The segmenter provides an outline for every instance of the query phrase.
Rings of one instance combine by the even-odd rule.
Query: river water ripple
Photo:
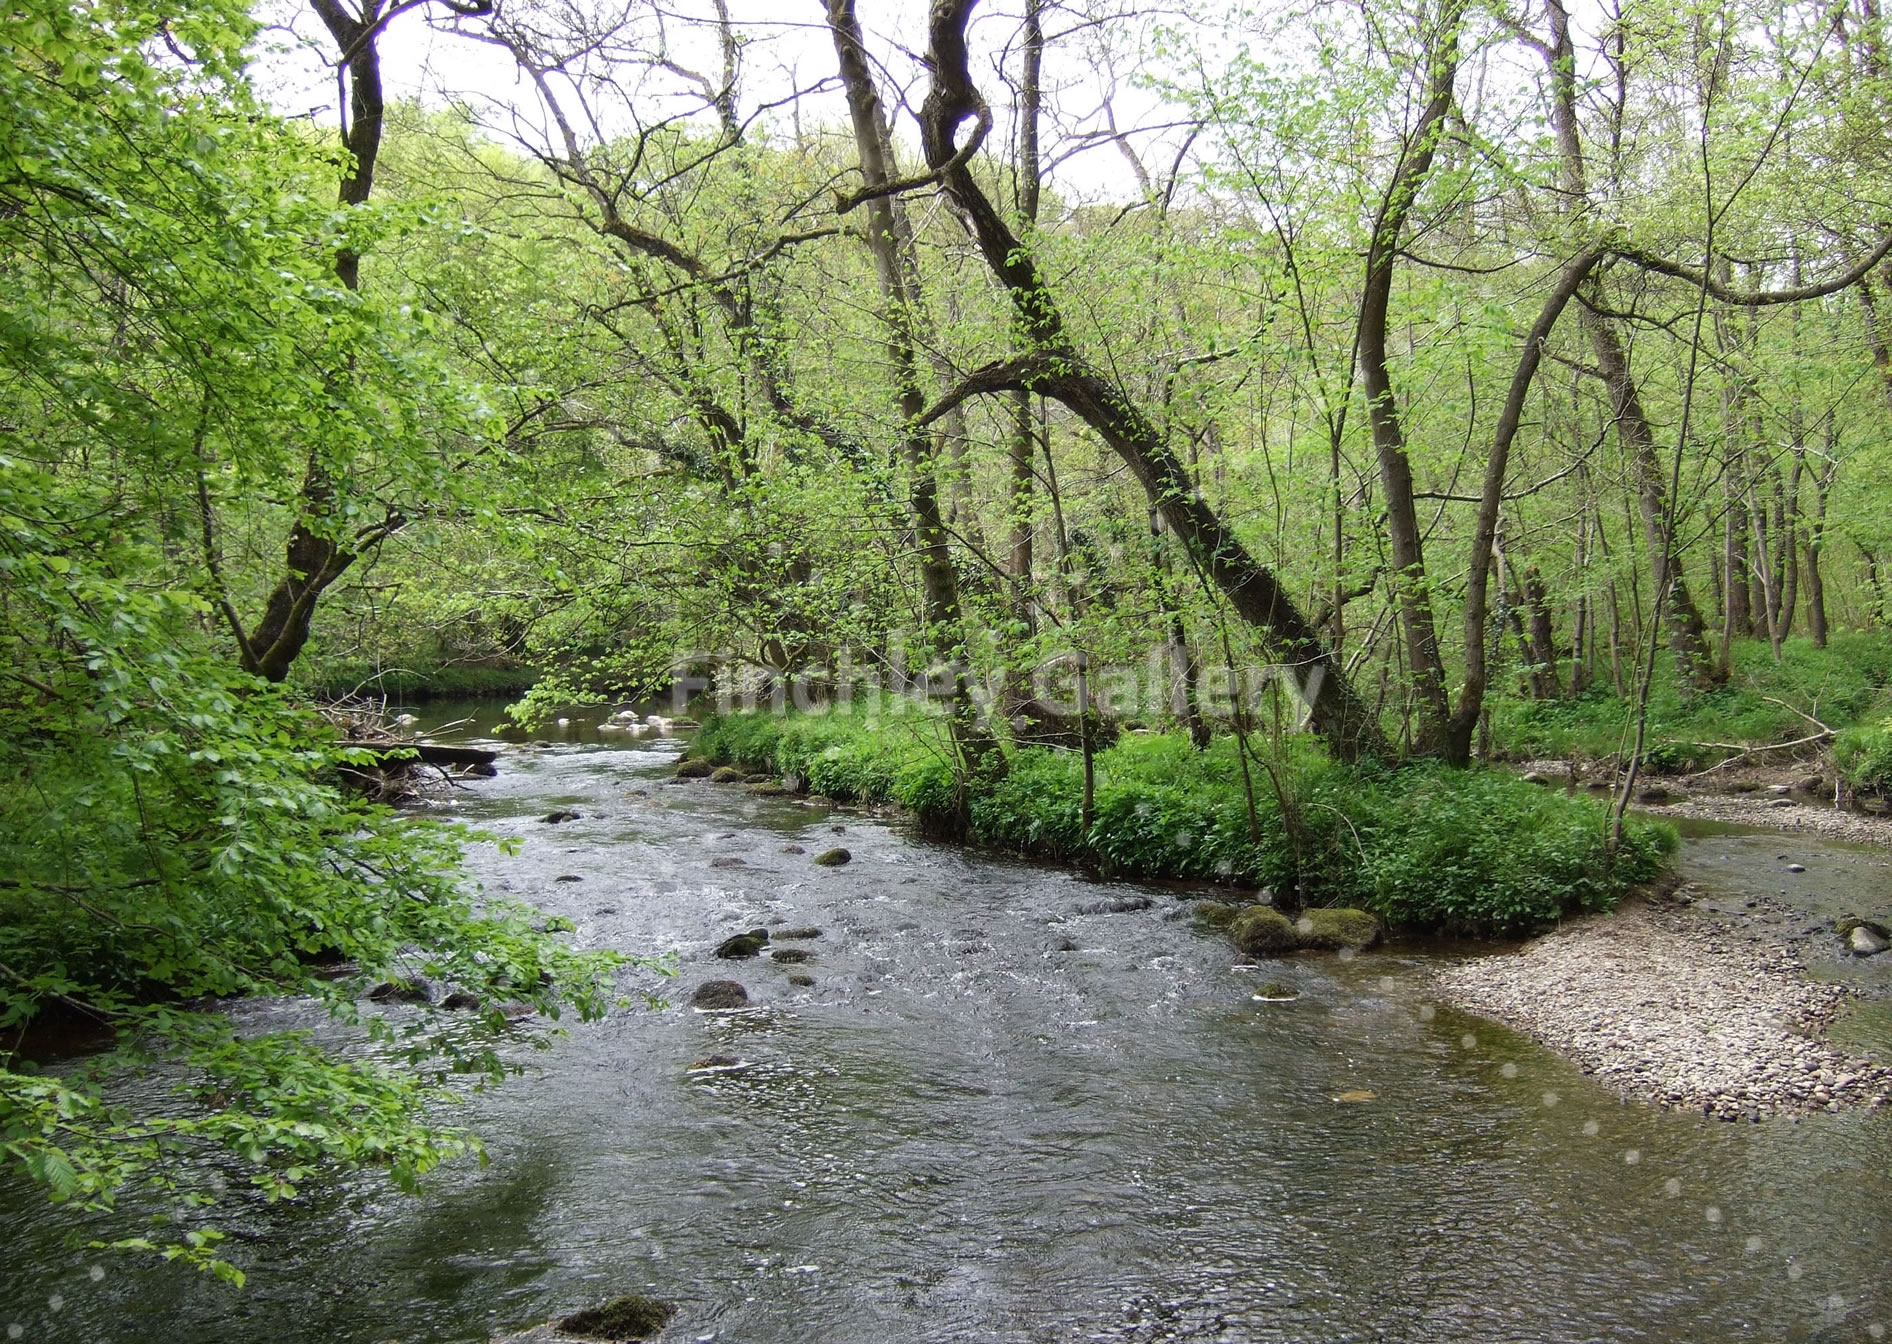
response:
[[[1428,1000],[1424,948],[1251,967],[1190,925],[1176,896],[924,843],[885,820],[666,778],[677,742],[614,745],[580,730],[567,743],[508,749],[500,776],[463,792],[459,816],[524,843],[516,857],[482,846],[471,864],[481,881],[574,920],[578,943],[678,955],[679,979],[626,981],[667,995],[664,1011],[632,1007],[523,1058],[527,1075],[469,1101],[461,1119],[487,1137],[492,1161],[438,1172],[415,1200],[364,1177],[284,1206],[233,1206],[231,1254],[251,1275],[240,1293],[192,1274],[71,1249],[65,1220],[14,1183],[0,1188],[0,1330],[19,1340],[204,1344],[483,1340],[627,1291],[649,1291],[681,1305],[663,1339],[757,1344],[898,1344],[902,1341],[1656,1342],[1874,1340],[1892,1330],[1892,1116],[1854,1113],[1736,1126],[1620,1103],[1555,1055]],[[715,961],[709,950],[731,933],[771,921],[822,928],[806,965]],[[759,1009],[709,1015],[685,1007],[690,989],[712,977],[742,980]],[[306,1008],[277,1002],[240,1010],[270,1025],[302,1024]],[[1302,991],[1292,1004],[1254,1001],[1270,978]],[[838,843],[854,854],[844,868],[815,867],[811,856]],[[742,1059],[734,1072],[690,1073],[710,1053]],[[538,819],[558,806],[584,815],[559,826]],[[1086,913],[1141,894],[1148,908]]]

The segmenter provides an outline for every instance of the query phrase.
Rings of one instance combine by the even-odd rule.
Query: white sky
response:
[[[1137,44],[1146,40],[1154,23],[1189,24],[1181,11],[1143,7],[1135,20],[1104,29],[1075,8],[1125,2],[1121,0],[1071,0],[1074,8],[1050,10],[1043,19],[1049,46],[1045,63],[1047,117],[1042,136],[1049,175],[1067,195],[1122,200],[1139,196],[1135,177],[1118,145],[1102,135],[1107,88],[1118,126],[1131,135],[1151,174],[1166,174],[1175,153],[1176,132],[1157,129],[1180,115],[1157,95],[1137,85]],[[450,93],[524,110],[537,102],[506,52],[451,32],[444,5],[398,17],[380,41],[385,89],[389,99],[414,97],[438,106]],[[743,113],[833,75],[835,60],[821,0],[730,0],[731,16],[744,41],[741,96]],[[266,0],[257,11],[272,25],[256,69],[258,85],[279,112],[333,123],[340,94],[331,68],[333,45],[318,18],[298,0]],[[886,81],[916,104],[925,92],[924,73],[914,56],[923,44],[927,0],[861,0],[860,17]],[[1021,0],[994,0],[974,13],[975,77],[1001,119],[994,132],[997,151],[1011,132],[1002,117],[1010,97],[997,72],[1001,63],[1016,78]],[[709,75],[720,71],[708,0],[661,0],[668,51],[679,63]],[[786,138],[797,115],[805,126],[845,125],[846,108],[837,88],[764,116],[762,127]],[[638,116],[649,121],[702,98],[682,81],[662,74],[637,90]],[[641,3],[637,11],[652,28],[661,6]],[[565,0],[539,1],[532,9],[543,14]],[[525,3],[503,11],[526,16]]]

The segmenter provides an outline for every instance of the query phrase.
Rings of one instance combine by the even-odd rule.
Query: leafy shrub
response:
[[[1874,723],[1858,725],[1838,733],[1833,744],[1833,755],[1836,767],[1849,788],[1858,793],[1882,794],[1892,790],[1892,717]]]
[[[1250,762],[1245,785],[1237,741],[1224,737],[1198,752],[1183,735],[1128,734],[1095,758],[1094,822],[1087,837],[1081,820],[1081,759],[1072,751],[1033,747],[1013,750],[1004,777],[970,786],[965,808],[966,838],[989,846],[1059,860],[1087,860],[1108,875],[1137,878],[1184,878],[1272,887],[1316,905],[1357,905],[1398,926],[1497,935],[1526,933],[1570,913],[1607,908],[1635,883],[1652,878],[1676,840],[1671,828],[1630,818],[1614,860],[1607,854],[1607,809],[1593,800],[1551,792],[1500,771],[1340,766],[1297,741],[1284,759]],[[941,719],[917,716],[870,722],[857,715],[773,716],[747,713],[713,720],[699,733],[695,748],[708,758],[807,775],[811,786],[835,796],[898,801],[932,824],[958,825],[960,791]]]

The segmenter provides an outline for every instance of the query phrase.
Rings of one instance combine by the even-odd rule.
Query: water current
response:
[[[9,1339],[204,1344],[483,1341],[627,1291],[651,1292],[680,1306],[663,1339],[753,1344],[901,1344],[906,1341],[1652,1342],[1875,1340],[1892,1330],[1892,1115],[1857,1112],[1742,1126],[1620,1102],[1556,1055],[1430,997],[1427,968],[1461,949],[1409,946],[1255,967],[1191,924],[1176,891],[1110,883],[915,839],[895,819],[667,779],[679,742],[604,738],[577,722],[546,746],[508,745],[499,776],[459,791],[454,815],[523,844],[516,856],[476,846],[469,865],[479,881],[572,920],[578,944],[676,955],[676,979],[629,978],[669,1000],[660,1011],[637,1004],[521,1057],[525,1076],[468,1100],[455,1117],[485,1136],[492,1161],[441,1169],[414,1199],[367,1175],[280,1205],[231,1199],[229,1254],[250,1276],[240,1292],[198,1274],[72,1247],[73,1222],[15,1183],[0,1186],[0,1325]],[[1714,832],[1688,840],[1684,868],[1736,907],[1779,846],[1782,838]],[[716,961],[710,950],[735,931],[769,924],[819,927],[806,964]],[[1885,908],[1885,863],[1863,852],[1796,839],[1811,891],[1834,869]],[[733,977],[747,985],[755,1010],[704,1014],[686,1005],[701,981]],[[319,1025],[301,1003],[241,1005],[258,1026]],[[815,867],[812,855],[839,844],[853,853],[846,867]],[[1269,979],[1301,991],[1289,1004],[1255,999]],[[728,1071],[691,1071],[712,1053],[742,1061]],[[539,820],[559,807],[583,814],[561,825]]]

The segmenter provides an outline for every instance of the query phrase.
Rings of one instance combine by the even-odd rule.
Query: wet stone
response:
[[[709,861],[709,867],[720,869],[742,868],[747,866],[746,861],[738,856],[717,856]]]
[[[769,933],[765,928],[757,927],[727,939],[714,950],[715,957],[726,959],[745,959],[757,956],[769,942]]]
[[[795,927],[775,930],[773,937],[779,940],[798,940],[813,939],[822,936],[822,930],[815,927]]]
[[[805,988],[814,986],[815,982],[814,977],[804,974],[793,974],[788,977],[788,983],[793,986]]]
[[[571,883],[580,882],[584,880],[581,875],[571,874],[564,874],[557,876],[554,880],[558,883]]]
[[[570,821],[581,819],[582,814],[576,810],[568,809],[561,809],[550,812],[541,819],[542,823],[549,824],[558,824]]]
[[[745,987],[738,982],[731,980],[712,980],[702,984],[693,992],[690,1002],[693,1007],[709,1010],[724,1010],[746,1007],[750,1001]]]
[[[813,953],[807,949],[799,948],[778,948],[771,951],[770,955],[775,962],[786,964],[793,964],[805,962],[812,958]]]
[[[815,857],[813,861],[816,865],[828,867],[841,866],[851,861],[852,856],[850,851],[842,847],[836,847],[825,851]]]

